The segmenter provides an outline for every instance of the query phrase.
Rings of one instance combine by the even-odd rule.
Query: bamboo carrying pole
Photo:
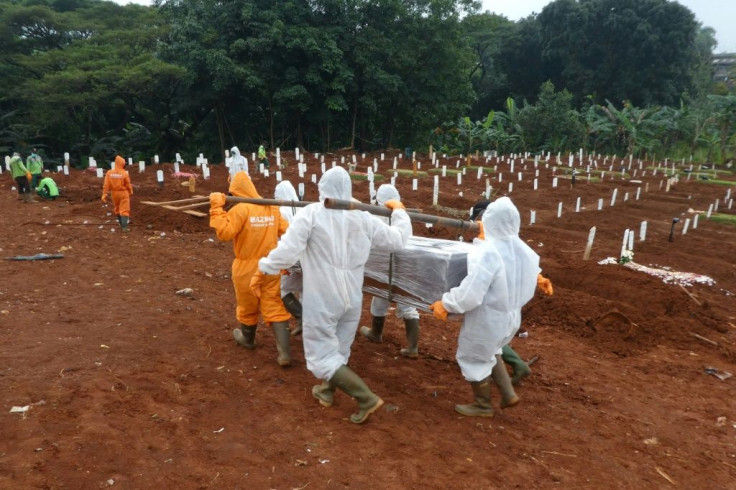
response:
[[[412,221],[460,229],[464,231],[478,232],[479,228],[477,223],[463,220],[419,213],[407,208],[407,213]],[[357,210],[366,211],[375,215],[390,217],[393,210],[385,207],[361,203],[352,201],[327,198],[324,202],[325,208],[341,210]],[[254,204],[293,207],[304,207],[314,202],[285,200],[248,198],[231,196],[226,196],[226,203],[249,203]],[[153,204],[174,204],[201,201],[174,208],[181,211],[209,205],[209,197],[201,197],[163,203],[149,203]]]
[[[412,221],[436,225],[461,229],[464,231],[479,231],[478,223],[457,219],[430,215],[406,210]],[[386,207],[361,203],[352,201],[327,198],[324,202],[324,206],[329,209],[346,210],[357,210],[366,211],[372,214],[388,217],[391,216],[392,210]],[[279,200],[271,199],[257,199],[226,196],[226,202],[236,203],[240,202],[265,205],[303,207],[313,203],[312,202]]]
[[[461,229],[464,231],[478,231],[479,227],[477,223],[458,219],[442,217],[407,211],[407,213],[412,221]],[[324,203],[325,207],[332,209],[353,210],[359,210],[366,211],[379,216],[391,216],[392,210],[386,207],[366,204],[345,200],[331,199],[327,198]]]

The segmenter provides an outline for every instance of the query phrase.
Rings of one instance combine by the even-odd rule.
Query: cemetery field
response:
[[[129,166],[133,188],[130,234],[120,234],[111,206],[100,203],[102,179],[87,169],[53,174],[63,193],[56,201],[21,204],[7,171],[0,176],[0,257],[63,254],[56,260],[0,261],[0,488],[441,488],[730,488],[736,480],[736,376],[736,324],[736,226],[733,219],[708,219],[736,214],[730,200],[736,180],[730,173],[699,172],[698,165],[678,165],[679,182],[666,183],[673,164],[615,160],[573,161],[577,179],[572,187],[567,156],[549,162],[515,158],[513,173],[509,161],[474,159],[464,175],[438,169],[457,170],[457,158],[440,159],[435,171],[428,158],[420,158],[422,176],[413,191],[412,163],[399,159],[396,183],[406,206],[430,214],[464,217],[485,192],[510,196],[522,214],[521,237],[540,255],[543,274],[551,279],[556,293],[550,298],[539,293],[523,310],[522,335],[511,344],[524,359],[539,355],[530,375],[517,389],[520,405],[502,411],[494,388],[495,418],[465,418],[454,412],[454,404],[472,402],[472,393],[454,360],[459,323],[443,323],[421,312],[420,358],[414,362],[398,355],[405,342],[403,323],[390,313],[381,345],[357,336],[349,363],[387,403],[362,427],[347,421],[356,404],[340,391],[332,408],[322,408],[310,394],[316,381],[306,369],[300,336],[292,339],[293,368],[279,368],[271,329],[259,327],[255,352],[237,347],[230,333],[237,324],[231,275],[232,244],[217,242],[207,219],[147,204],[227,191],[227,167],[212,164],[208,181],[194,165],[180,170],[197,173],[195,194],[173,175],[173,164]],[[377,158],[376,186],[392,180],[394,151],[357,157],[354,198],[369,201],[369,168]],[[304,186],[304,200],[316,201],[320,163],[310,152],[302,179],[293,152],[283,152],[283,178]],[[598,262],[619,259],[625,231],[631,229],[634,267]],[[456,240],[457,230],[414,224],[415,235]],[[258,174],[250,167],[254,182],[263,197],[272,198],[277,177]],[[583,258],[591,227],[597,227],[589,261]],[[364,297],[362,325],[370,324],[370,297]],[[432,207],[435,175],[439,181],[437,208]],[[326,166],[346,155],[328,154]],[[164,170],[163,187],[157,184],[156,170]],[[647,221],[645,240],[640,240],[641,222]]]

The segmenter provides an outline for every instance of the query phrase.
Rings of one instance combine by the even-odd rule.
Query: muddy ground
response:
[[[205,219],[142,203],[192,197],[169,163],[141,172],[130,166],[133,188],[131,233],[120,233],[109,206],[99,202],[102,181],[93,172],[72,169],[69,176],[53,174],[64,193],[57,201],[23,204],[18,199],[7,171],[0,176],[0,257],[62,253],[62,260],[0,261],[0,488],[280,488],[733,488],[736,477],[736,377],[722,380],[713,374],[736,373],[736,227],[706,219],[707,208],[720,198],[719,213],[734,213],[723,200],[730,187],[684,175],[667,193],[662,168],[653,176],[652,163],[632,166],[624,177],[600,163],[604,179],[587,181],[584,165],[572,187],[565,157],[556,172],[559,186],[552,188],[554,156],[550,164],[517,161],[512,175],[508,161],[484,164],[503,172],[487,174],[496,196],[509,195],[522,212],[522,237],[540,254],[543,271],[554,283],[554,296],[537,295],[524,310],[523,337],[512,343],[524,359],[539,355],[531,376],[517,390],[522,403],[489,419],[463,418],[452,407],[473,397],[454,360],[459,323],[442,323],[423,312],[421,318],[420,358],[414,362],[397,355],[405,341],[402,322],[389,316],[382,345],[356,338],[350,364],[387,403],[363,427],[347,421],[355,403],[340,392],[333,408],[323,408],[310,396],[314,377],[305,368],[300,336],[293,340],[294,367],[278,367],[274,339],[268,328],[258,329],[259,349],[247,352],[233,342],[234,295],[230,278],[231,244],[217,242]],[[431,214],[463,216],[487,187],[470,169],[459,186],[454,174],[440,179],[439,209],[432,209],[432,176],[420,178],[418,191],[412,191],[412,175],[396,178],[405,204]],[[716,283],[682,285],[617,265],[598,265],[598,260],[618,256],[626,228],[636,230],[635,263],[710,276]],[[319,162],[309,153],[307,174],[301,180],[290,151],[282,174],[296,185],[305,181],[305,200],[318,198],[312,174],[320,174]],[[181,170],[196,173],[196,196],[227,189],[225,167],[214,164],[209,181],[192,165]],[[413,225],[416,234],[457,240],[457,231]],[[273,197],[274,173],[253,178],[263,197]],[[598,227],[590,261],[581,260],[590,226]],[[355,180],[354,196],[368,200],[368,181]],[[378,173],[389,179],[392,154],[378,164]],[[682,234],[684,219],[691,219],[700,211],[698,227]],[[377,155],[359,156],[357,171],[364,172]],[[645,242],[637,237],[641,220],[649,223]],[[370,323],[369,297],[365,298],[362,323]],[[156,184],[156,168],[166,173],[162,189]],[[679,219],[671,243],[668,239],[674,217]],[[182,288],[192,288],[192,297],[175,294]],[[441,160],[453,170],[458,158]],[[13,406],[28,407],[26,412],[10,413]],[[530,210],[536,210],[536,224],[530,225]],[[609,206],[614,189],[618,189],[615,206]],[[399,169],[409,170],[410,163],[401,159]],[[539,190],[532,189],[536,169]],[[574,212],[577,196],[583,209]]]

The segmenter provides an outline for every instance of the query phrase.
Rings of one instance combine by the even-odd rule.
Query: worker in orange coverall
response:
[[[280,298],[280,275],[263,276],[260,298],[255,295],[250,286],[252,277],[258,270],[258,261],[276,247],[280,236],[286,232],[289,223],[282,217],[279,207],[244,203],[238,203],[228,211],[223,210],[226,200],[225,194],[213,192],[210,196],[210,227],[214,228],[218,239],[222,241],[232,241],[235,258],[232,265],[232,276],[237,302],[236,317],[242,326],[233,330],[233,336],[238,344],[249,349],[256,349],[255,336],[260,312],[264,322],[271,323],[278,349],[278,364],[282,366],[291,366],[288,322],[291,317]],[[232,196],[261,199],[247,173],[241,171],[234,175],[230,184],[229,192]]]
[[[111,194],[114,207],[114,211],[123,232],[129,232],[128,226],[130,217],[130,197],[133,193],[132,187],[129,174],[125,169],[125,159],[119,155],[115,157],[114,167],[106,172],[101,199],[103,203],[107,203],[107,194]]]

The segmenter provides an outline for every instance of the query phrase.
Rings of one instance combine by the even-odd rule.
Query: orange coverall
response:
[[[133,191],[128,172],[124,169],[125,165],[125,159],[118,155],[115,159],[114,168],[107,171],[105,176],[102,195],[105,196],[111,192],[115,215],[130,217],[130,197],[133,193]]]
[[[250,287],[251,277],[257,272],[259,259],[268,255],[270,251],[276,247],[280,236],[286,232],[289,223],[282,217],[279,207],[242,203],[238,203],[227,212],[220,206],[210,208],[210,227],[214,228],[218,239],[222,241],[232,241],[235,258],[232,265],[232,276],[237,302],[236,316],[239,322],[247,326],[258,325],[259,310],[265,322],[287,322],[291,317],[280,298],[280,275],[266,275],[263,280],[260,299],[254,295]],[[238,197],[261,198],[248,175],[242,171],[235,174],[230,184],[229,191],[231,195]]]

